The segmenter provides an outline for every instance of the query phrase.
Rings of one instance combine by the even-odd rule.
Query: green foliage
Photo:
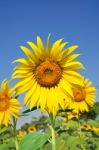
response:
[[[20,149],[18,150],[37,150],[38,149],[48,140],[49,136],[47,134],[38,132],[33,132],[35,133],[30,133],[22,139],[21,143],[20,144]]]
[[[83,113],[79,119],[75,119],[69,120],[66,121],[65,116],[66,118],[66,112],[64,111],[60,111],[58,115],[59,116],[56,116],[55,124],[56,136],[56,150],[99,150],[99,131],[92,130],[94,126],[95,128],[99,127],[99,103],[97,103],[95,107],[91,111],[87,113]],[[52,150],[51,143],[48,141],[51,141],[51,133],[49,127],[50,123],[50,119],[46,116],[43,115],[38,118],[35,117],[31,119],[31,122],[29,123],[24,124],[20,129],[22,131],[26,131],[27,135],[25,137],[21,138],[19,138],[20,146],[20,150]],[[9,126],[8,128],[6,127],[2,127],[0,130],[0,150],[15,150],[15,142],[13,138],[13,134],[11,128],[13,127]],[[29,115],[29,112],[36,110],[37,109],[36,107],[32,109],[34,110],[27,110],[22,113],[21,117]],[[28,135],[28,129],[30,126],[34,126],[36,128],[37,132],[29,133]],[[81,127],[84,125],[89,125],[90,127],[90,129],[84,128]],[[67,112],[70,110],[66,110]]]
[[[99,120],[93,120],[89,119],[87,122],[88,124],[95,127],[99,127]]]
[[[0,134],[8,130],[8,127],[3,127],[1,128],[0,129]]]
[[[94,110],[98,116],[99,114],[99,102],[96,102],[94,108]]]
[[[0,150],[15,150],[15,146],[14,139],[10,137],[11,138],[6,139],[2,139],[2,143],[0,143]]]

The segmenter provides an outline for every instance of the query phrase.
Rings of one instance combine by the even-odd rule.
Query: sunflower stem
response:
[[[52,150],[56,150],[56,146],[55,135],[55,118],[52,114],[48,115],[50,116],[51,124],[50,128],[52,137],[51,143],[52,147]]]
[[[79,133],[79,137],[83,136],[82,135],[81,127],[81,123],[79,119],[80,117],[79,113],[78,116],[78,123]]]
[[[17,136],[17,131],[16,127],[17,121],[13,116],[13,130],[15,141],[16,150],[19,150],[19,144]]]

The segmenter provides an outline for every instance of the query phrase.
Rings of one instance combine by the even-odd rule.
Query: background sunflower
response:
[[[72,91],[73,91],[74,98],[72,98],[68,97],[69,104],[69,108],[74,109],[74,111],[78,112],[76,113],[87,111],[87,112],[89,111],[89,107],[93,107],[95,101],[96,93],[96,88],[90,84],[92,84],[92,82],[87,79],[83,79],[83,86],[76,86],[76,85],[72,87]]]
[[[19,111],[21,107],[20,104],[17,99],[13,97],[13,92],[14,92],[12,88],[11,90],[9,83],[10,85],[9,81],[5,80],[3,80],[1,84],[0,95],[0,125],[4,125],[3,124],[7,126],[8,126],[8,125],[10,122],[11,116],[9,115],[15,116],[13,117],[18,118],[18,114],[17,114]]]

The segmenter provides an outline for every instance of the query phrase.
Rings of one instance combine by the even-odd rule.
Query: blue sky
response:
[[[80,56],[79,60],[84,64],[87,69],[87,71],[82,71],[83,75],[84,75],[93,81],[93,83],[98,89],[99,87],[99,68],[98,64],[99,56],[99,45],[98,47],[99,41],[99,1],[97,0],[41,0],[18,0],[16,1],[12,0],[6,1],[8,0],[1,0],[0,3],[0,82],[5,78],[9,79],[12,72],[12,70],[14,66],[11,62],[17,58],[20,57],[24,56],[24,55],[19,48],[20,45],[26,45],[26,41],[31,40],[35,41],[37,35],[41,36],[44,42],[45,42],[47,37],[50,32],[52,33],[51,40],[52,42],[57,39],[63,37],[64,41],[68,41],[70,45],[75,44],[79,45],[79,49],[76,51],[83,54]]]
[[[35,41],[37,35],[40,35],[45,42],[47,37],[50,32],[52,33],[51,40],[52,42],[57,39],[63,37],[65,41],[69,41],[69,45],[76,44],[80,46],[77,52],[82,53],[82,55],[79,59],[85,66],[87,69],[87,71],[82,71],[82,74],[92,80],[94,85],[99,89],[99,67],[98,63],[99,59],[99,45],[98,47],[99,41],[99,0],[15,0],[0,0],[0,82],[5,78],[9,79],[12,72],[14,66],[11,62],[17,58],[24,56],[24,55],[19,48],[20,45],[26,45],[26,41],[31,40]],[[28,116],[28,118],[23,118],[19,121],[19,125],[30,120]],[[23,101],[23,96],[20,96],[20,100]],[[97,94],[97,101],[99,97],[99,94]],[[34,114],[35,115],[39,114],[36,111]]]

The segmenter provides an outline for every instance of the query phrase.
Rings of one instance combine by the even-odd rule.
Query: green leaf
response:
[[[77,121],[70,120],[69,122],[68,120],[68,123],[66,125],[67,128],[78,128],[78,126],[79,126]]]
[[[47,134],[38,132],[33,132],[35,133],[30,133],[26,136],[24,137],[20,144],[20,146],[19,150],[36,150],[43,146],[48,139],[49,137]]]
[[[18,115],[20,117],[30,116],[28,115],[30,114],[25,114],[23,113]]]
[[[19,95],[15,95],[15,97],[13,98],[18,99],[19,97]]]
[[[89,119],[87,123],[92,126],[98,127],[99,125],[99,120],[93,120]]]
[[[0,128],[0,134],[4,132],[10,128],[8,127],[2,127],[4,128]]]
[[[23,113],[28,113],[37,109],[37,107],[33,107],[30,111],[30,109],[28,109],[22,112]]]
[[[97,115],[95,119],[96,120],[98,120],[99,122],[99,115]]]
[[[66,141],[66,145],[69,149],[70,147],[70,150],[74,150],[79,149],[80,150],[78,146],[78,145],[81,146],[83,145],[84,147],[85,138],[78,137],[74,136],[69,136]]]
[[[59,113],[64,112],[70,112],[74,110],[72,109],[61,109],[60,108]]]

